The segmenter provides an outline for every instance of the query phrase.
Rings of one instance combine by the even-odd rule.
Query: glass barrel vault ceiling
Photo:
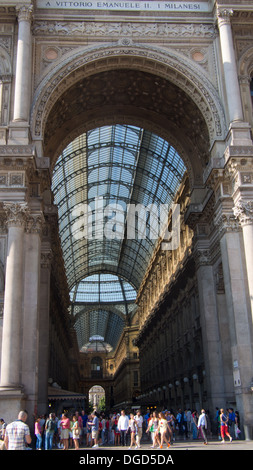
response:
[[[111,204],[125,212],[129,204],[141,204],[146,207],[150,204],[171,204],[177,191],[186,169],[182,160],[174,148],[165,140],[149,131],[129,125],[112,125],[94,129],[83,134],[69,144],[58,159],[53,171],[52,186],[55,203],[58,207],[59,229],[67,278],[71,293],[76,286],[83,290],[84,285],[81,281],[96,274],[109,273],[117,277],[119,282],[126,281],[137,291],[141,283],[157,240],[147,236],[143,239],[128,239],[125,228],[120,227],[118,223],[114,226],[109,238],[105,236],[105,222],[111,221],[109,212],[105,215],[104,208]],[[91,215],[87,222],[80,208],[87,203]],[[91,332],[87,331],[88,338],[97,335],[104,337],[105,342],[111,344],[98,329]],[[96,218],[95,212],[103,215],[101,226]],[[73,302],[78,305],[78,291]],[[148,220],[144,214],[145,222],[148,228]],[[111,238],[114,229],[116,238]],[[113,292],[109,290],[109,296],[113,297]],[[97,292],[101,293],[97,283]],[[99,307],[103,303],[100,297]]]

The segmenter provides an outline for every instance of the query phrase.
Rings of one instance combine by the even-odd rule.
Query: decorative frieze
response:
[[[84,21],[80,22],[66,21],[34,21],[33,34],[36,36],[62,36],[67,37],[71,36],[106,37],[117,37],[121,38],[125,36],[126,38],[133,37],[146,37],[178,38],[198,38],[211,39],[215,38],[217,34],[215,26],[212,24],[175,23],[163,22],[116,22],[98,21],[94,22]]]

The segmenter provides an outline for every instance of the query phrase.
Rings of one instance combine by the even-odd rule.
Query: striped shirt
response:
[[[6,430],[6,435],[8,438],[8,450],[25,450],[26,448],[26,443],[25,436],[30,435],[30,431],[28,425],[24,423],[24,422],[20,420],[17,420],[7,425]]]

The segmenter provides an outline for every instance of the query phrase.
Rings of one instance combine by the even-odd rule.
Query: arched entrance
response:
[[[38,87],[32,107],[32,133],[38,144],[38,151],[48,155],[54,161],[66,145],[84,130],[98,126],[104,123],[129,123],[149,128],[163,136],[175,147],[187,164],[196,169],[196,158],[189,156],[196,145],[198,157],[205,167],[210,145],[214,139],[220,140],[224,137],[225,121],[223,110],[218,96],[213,86],[204,75],[192,68],[192,63],[171,52],[164,52],[160,49],[131,46],[125,47],[111,47],[87,50],[85,55],[76,54],[65,62],[52,69]],[[182,132],[187,141],[185,147],[182,141]],[[195,178],[202,179],[195,169]],[[83,102],[78,102],[82,91]],[[52,131],[55,136],[54,140],[49,136]],[[59,119],[63,119],[64,123],[60,124]],[[72,110],[78,104],[76,111]]]
[[[80,150],[85,148],[88,156],[109,146],[107,142],[100,141],[100,134],[96,129],[106,129],[109,125],[114,133],[118,126],[125,129],[132,127],[140,131],[140,148],[142,153],[143,134],[152,140],[150,136],[155,135],[173,147],[184,163],[189,183],[189,189],[194,204],[201,204],[209,192],[205,186],[203,175],[211,157],[209,151],[213,139],[220,140],[223,136],[224,116],[215,91],[206,78],[197,75],[193,76],[189,68],[173,55],[168,58],[160,50],[156,59],[144,48],[146,59],[138,48],[122,55],[122,49],[114,48],[103,52],[108,59],[99,58],[101,51],[97,51],[95,60],[92,49],[85,57],[85,64],[80,56],[72,58],[56,75],[53,70],[46,88],[41,84],[37,92],[32,114],[34,123],[33,132],[38,143],[41,138],[44,144],[37,149],[49,157],[52,174],[57,167],[59,155],[64,155],[62,162],[70,161],[71,151],[64,149],[74,148],[78,140],[85,139],[74,155],[78,163]],[[85,268],[79,276],[75,277],[75,282],[80,282],[86,275],[115,272],[119,275],[117,264],[114,271],[105,262],[95,267]],[[90,175],[104,165],[103,156],[95,168],[75,167],[74,172],[82,174],[83,188],[88,187]],[[87,326],[94,312],[88,316],[80,311],[77,325],[80,330],[84,331],[84,317]],[[70,212],[60,214],[60,221],[66,219],[61,230],[66,233]],[[137,390],[139,390],[138,370],[133,370],[131,373]],[[97,132],[97,141],[93,143],[94,147],[90,150],[88,138]],[[128,278],[139,289],[142,279],[137,274],[136,280]],[[65,162],[61,167],[71,186],[70,174],[66,174]],[[54,196],[56,201],[61,187],[55,186]],[[62,200],[70,197],[71,189],[67,189]],[[122,263],[126,271],[120,273],[127,278],[127,263]],[[144,176],[137,172],[134,177],[137,181]],[[114,180],[109,174],[105,177],[110,183]],[[91,375],[101,373],[100,369],[91,371]],[[129,396],[136,396],[136,392],[131,389]],[[75,186],[73,194],[78,194],[79,189]],[[73,287],[73,281],[70,277],[69,288]],[[200,78],[203,82],[200,90],[198,85]],[[208,85],[203,94],[203,83]],[[58,81],[59,76],[64,77],[64,81]],[[126,319],[131,326],[131,316]],[[80,264],[85,260],[79,255]],[[124,147],[125,143],[118,143],[119,147]],[[99,308],[100,319],[104,315]],[[71,251],[78,245],[73,243]],[[111,313],[109,317],[110,324],[113,317]],[[119,250],[120,257],[125,251]],[[72,261],[72,271],[76,269]],[[153,178],[158,178],[154,171]],[[167,192],[171,191],[168,183]],[[96,336],[100,332],[94,330]],[[111,153],[111,163],[114,158]],[[97,180],[92,183],[97,186]],[[116,148],[114,142],[112,148]]]
[[[106,407],[105,405],[106,401],[105,391],[103,387],[99,385],[93,385],[89,391],[89,403],[93,410],[98,412],[101,413],[105,411]]]

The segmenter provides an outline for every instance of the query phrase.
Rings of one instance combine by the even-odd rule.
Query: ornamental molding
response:
[[[9,156],[11,157],[19,155],[26,156],[30,157],[34,155],[35,149],[34,150],[34,145],[0,145],[0,156]]]
[[[60,96],[72,85],[87,76],[107,70],[131,66],[136,69],[152,73],[169,80],[187,93],[199,108],[206,122],[211,140],[218,138],[224,138],[226,130],[226,122],[223,108],[216,90],[206,75],[189,60],[185,57],[181,57],[176,53],[151,46],[138,46],[134,45],[124,46],[103,46],[91,47],[85,51],[79,50],[74,56],[66,58],[55,65],[53,69],[45,76],[35,92],[31,115],[31,130],[35,139],[42,137],[49,112]]]

